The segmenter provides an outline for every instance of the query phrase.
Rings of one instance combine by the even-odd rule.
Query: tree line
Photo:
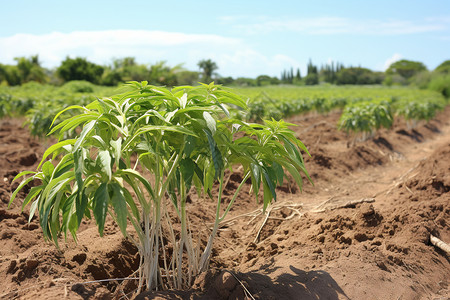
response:
[[[81,57],[72,58],[68,57],[63,61],[60,66],[53,70],[43,68],[39,59],[38,54],[30,57],[15,57],[16,65],[8,65],[0,64],[0,84],[12,86],[19,85],[32,81],[51,84],[58,85],[71,81],[80,80],[87,81],[98,85],[115,86],[122,82],[131,81],[147,81],[151,84],[156,85],[174,86],[177,85],[194,85],[200,82],[212,82],[217,75],[215,72],[218,68],[217,64],[209,59],[202,60],[198,62],[199,71],[192,71],[184,69],[182,65],[170,66],[163,60],[151,65],[137,63],[134,57],[127,57],[114,59],[110,65],[99,65],[89,61],[85,58]]]
[[[373,84],[396,85],[413,85],[423,88],[430,87],[441,92],[448,97],[450,93],[450,60],[445,61],[434,70],[429,71],[423,63],[409,60],[402,60],[392,63],[385,72],[378,72],[362,67],[346,66],[338,62],[331,62],[320,66],[314,65],[310,58],[307,67],[307,73],[303,76],[298,68],[292,68],[281,71],[280,77],[274,77],[267,75],[261,75],[255,78],[238,77],[240,78],[222,77],[217,73],[218,65],[210,59],[205,59],[198,62],[198,71],[185,70],[182,65],[169,66],[164,60],[151,65],[137,63],[134,57],[115,58],[110,65],[99,65],[80,57],[73,58],[67,57],[55,70],[49,70],[42,67],[38,55],[28,57],[15,57],[16,65],[8,65],[0,64],[0,84],[13,86],[33,81],[58,85],[75,80],[83,80],[99,85],[114,86],[122,82],[147,80],[150,84],[167,86],[184,85],[194,85],[200,82],[208,83],[212,81],[225,85],[250,86],[260,86],[286,84],[303,85],[315,85],[324,83],[342,85],[352,84],[361,85]]]

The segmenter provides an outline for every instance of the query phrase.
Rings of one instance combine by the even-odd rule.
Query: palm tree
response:
[[[210,83],[212,80],[212,76],[214,73],[214,71],[218,69],[218,68],[217,64],[210,59],[206,59],[208,60],[202,60],[198,62],[199,69],[200,68],[202,71],[202,81],[205,83]]]

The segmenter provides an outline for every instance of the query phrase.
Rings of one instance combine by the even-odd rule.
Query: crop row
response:
[[[363,87],[330,87],[326,86],[321,88],[297,88],[287,87],[283,89],[279,88],[270,88],[263,90],[255,88],[251,89],[241,89],[240,92],[250,98],[249,105],[249,113],[242,117],[251,120],[271,118],[277,119],[310,112],[325,113],[338,109],[343,111],[338,125],[340,129],[354,134],[356,139],[363,139],[372,136],[374,132],[382,127],[390,128],[395,117],[401,117],[405,119],[409,127],[413,128],[418,122],[431,120],[436,114],[446,106],[447,102],[440,94],[432,91],[407,88]]]
[[[237,117],[244,120],[259,121],[263,119],[273,119],[277,120],[291,116],[313,112],[322,114],[335,110],[342,110],[342,115],[338,124],[339,128],[362,138],[370,136],[381,127],[389,128],[392,124],[394,117],[403,117],[412,128],[421,120],[428,121],[434,117],[436,112],[444,108],[447,102],[440,94],[432,91],[407,88],[365,87],[337,87],[333,86],[303,87],[278,86],[259,88],[244,88],[236,89],[248,102],[248,109],[245,113],[237,111]],[[115,88],[99,87],[86,82],[70,82],[61,87],[45,86],[35,83],[29,83],[19,87],[0,87],[0,118],[7,116],[25,116],[31,133],[38,136],[45,136],[49,130],[50,125],[57,112],[71,105],[86,105],[94,100],[96,96],[107,96],[114,93]]]

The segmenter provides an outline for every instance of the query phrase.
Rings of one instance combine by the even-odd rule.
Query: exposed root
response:
[[[244,290],[245,296],[253,300],[255,300],[255,298],[253,296],[243,283],[234,273],[228,270],[224,270],[227,272],[231,274],[235,279],[236,280],[237,280]]]
[[[437,247],[443,251],[447,253],[447,255],[450,254],[450,245],[449,245],[438,238],[432,235],[430,235],[430,242],[436,247]]]
[[[356,200],[349,200],[344,203],[340,204],[331,205],[327,206],[328,203],[333,200],[333,197],[329,199],[320,204],[314,208],[309,211],[312,212],[317,213],[322,212],[329,211],[337,209],[344,208],[352,207],[358,204],[363,203],[370,203],[375,202],[375,198],[364,198]]]

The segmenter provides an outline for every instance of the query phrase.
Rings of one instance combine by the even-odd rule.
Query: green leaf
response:
[[[216,121],[211,115],[211,114],[205,111],[203,112],[203,116],[206,122],[208,128],[213,136],[215,135],[216,131]]]
[[[67,139],[69,140],[65,140],[51,146],[45,151],[42,159],[39,165],[38,164],[38,169],[48,156],[61,148],[66,145],[71,145],[75,143],[76,141],[76,139]]]
[[[43,164],[42,169],[42,171],[45,177],[51,177],[55,168],[53,164],[49,161],[47,161]]]
[[[223,169],[224,165],[221,153],[217,146],[217,145],[214,139],[211,134],[208,130],[204,130],[207,136],[212,157],[214,165],[215,173],[214,179],[218,178],[219,175],[220,177],[221,172]]]
[[[185,144],[184,151],[187,157],[189,157],[194,149],[195,149],[196,145],[196,138],[192,136],[188,135],[185,139]]]
[[[109,185],[111,194],[111,202],[115,212],[117,218],[117,222],[122,233],[126,238],[127,234],[126,230],[127,224],[127,203],[121,186],[117,183],[114,182]]]
[[[84,126],[82,131],[81,131],[80,135],[76,140],[75,144],[74,145],[74,151],[76,151],[82,144],[86,138],[88,134],[92,131],[96,123],[96,120],[92,120]]]
[[[111,180],[112,176],[111,163],[111,157],[109,151],[105,150],[101,150],[98,152],[98,156],[97,158],[101,167],[102,171],[105,173],[109,180]]]
[[[77,221],[78,227],[80,224],[82,219],[85,214],[86,209],[88,205],[88,197],[81,191],[77,192],[79,193],[73,194],[68,198],[74,198],[76,211]]]
[[[30,223],[35,214],[35,212],[37,208],[39,202],[39,198],[35,200],[30,207],[30,212],[28,222]]]
[[[267,185],[266,181],[263,180],[263,211],[264,213],[266,209],[271,202],[273,198],[272,193],[270,190],[269,186]]]
[[[13,181],[14,181],[21,177],[25,175],[32,174],[36,174],[36,172],[32,171],[24,171],[22,172],[21,172],[14,177]]]
[[[33,176],[23,180],[21,183],[16,189],[11,196],[8,206],[8,209],[16,197],[19,191],[26,185],[33,180],[34,180],[34,178]]]
[[[262,170],[263,176],[263,183],[264,183],[268,186],[270,191],[272,195],[272,197],[276,202],[276,193],[275,188],[273,184],[273,182],[269,174],[265,168],[263,166]]]
[[[122,191],[123,191],[125,198],[126,201],[132,212],[132,214],[137,221],[140,222],[140,218],[141,216],[139,211],[137,207],[131,194],[127,189],[123,189]]]
[[[77,183],[78,189],[82,189],[81,188],[83,185],[83,179],[82,177],[84,169],[84,160],[83,149],[79,149],[73,152],[74,160],[74,170],[75,176]]]
[[[259,165],[252,163],[250,164],[251,172],[251,176],[254,182],[253,187],[254,193],[255,191],[255,196],[258,197],[261,181],[261,168]]]
[[[192,160],[188,158],[187,158],[180,161],[180,168],[181,172],[183,175],[184,182],[185,182],[186,189],[188,192],[191,186],[192,180],[195,170],[195,162]]]
[[[100,236],[103,236],[104,226],[106,218],[108,208],[109,198],[109,194],[107,188],[107,183],[102,183],[98,188],[95,193],[92,202],[92,207],[94,215],[95,218],[98,226],[98,229]]]
[[[54,118],[50,126],[51,127],[52,127],[55,121],[60,115],[68,110],[73,109],[81,109],[85,110],[85,108],[81,106],[77,105],[74,105],[70,106],[58,112]]]
[[[111,139],[110,144],[112,148],[116,166],[119,166],[119,162],[121,157],[121,153],[122,139],[120,136],[117,140],[112,140]]]
[[[24,207],[29,204],[29,202],[36,197],[42,191],[43,187],[42,185],[40,186],[32,187],[29,192],[28,194],[24,200],[22,206],[22,212],[24,208]]]

